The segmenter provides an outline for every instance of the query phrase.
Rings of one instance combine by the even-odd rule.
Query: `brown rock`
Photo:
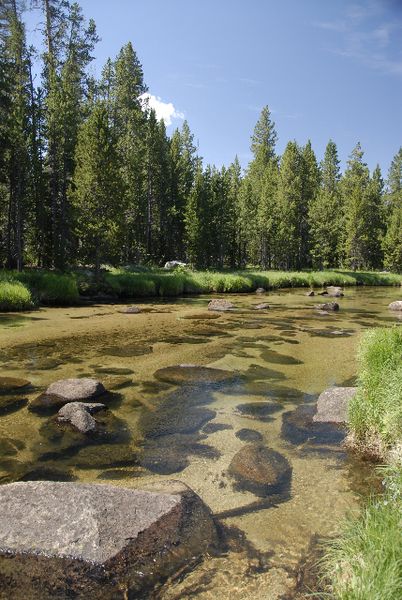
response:
[[[245,446],[235,455],[230,464],[228,472],[237,481],[237,487],[251,492],[259,496],[266,496],[277,491],[283,485],[289,482],[292,470],[290,465],[286,458],[277,452],[260,444],[249,444]]]

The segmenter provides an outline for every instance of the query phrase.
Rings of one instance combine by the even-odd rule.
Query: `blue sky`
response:
[[[245,167],[250,158],[250,135],[263,105],[269,104],[278,130],[278,152],[282,152],[288,140],[295,139],[302,144],[309,138],[320,160],[329,137],[336,141],[343,166],[357,140],[362,143],[366,161],[372,169],[378,161],[385,174],[393,157],[402,143],[402,0],[247,0],[86,0],[80,0],[85,16],[95,18],[101,41],[97,47],[93,68],[98,75],[107,57],[114,57],[124,43],[131,40],[142,63],[150,93],[165,104],[159,105],[169,125],[168,131],[181,124],[184,117],[188,120],[205,161],[219,165],[231,163],[236,153]],[[36,13],[28,17],[28,27],[31,32],[40,16]]]

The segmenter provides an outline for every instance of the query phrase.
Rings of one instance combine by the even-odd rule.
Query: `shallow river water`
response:
[[[163,599],[282,599],[294,597],[298,567],[314,540],[335,534],[344,515],[358,506],[360,496],[370,489],[371,468],[344,452],[341,445],[343,432],[334,428],[306,426],[318,394],[331,385],[353,385],[356,369],[356,350],[360,334],[365,328],[401,322],[386,306],[401,295],[396,288],[347,289],[338,313],[321,313],[312,307],[326,299],[305,297],[305,290],[282,291],[259,296],[253,295],[224,296],[235,304],[234,311],[219,314],[206,311],[209,296],[143,303],[141,314],[122,314],[122,305],[43,309],[22,316],[0,315],[0,344],[1,376],[26,377],[34,386],[21,398],[0,397],[0,482],[36,479],[95,481],[135,488],[166,479],[179,479],[195,490],[216,514],[226,533],[226,550],[193,566],[179,579],[166,583],[158,592]],[[79,435],[58,430],[49,416],[30,411],[27,404],[54,380],[87,375],[101,380],[113,393],[108,400],[112,415],[106,423],[109,434],[93,443],[84,442]],[[227,470],[234,456],[246,443],[259,442],[285,456],[292,467],[291,480],[266,499],[236,485]],[[157,370],[181,364],[206,365],[235,372],[232,380],[218,383],[203,380],[195,368],[193,380],[182,383],[180,372]],[[253,307],[260,302],[268,302],[271,309],[259,311]]]

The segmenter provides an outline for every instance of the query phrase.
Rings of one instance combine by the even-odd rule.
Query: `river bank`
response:
[[[102,271],[99,278],[95,278],[94,272],[82,269],[68,273],[64,273],[35,269],[20,272],[4,270],[0,272],[0,311],[20,311],[29,310],[39,306],[73,306],[91,300],[109,302],[120,300],[142,298],[173,297],[214,293],[250,293],[259,289],[267,291],[277,289],[304,287],[314,289],[324,288],[331,285],[338,286],[399,286],[402,282],[402,275],[383,272],[355,272],[343,270],[289,272],[285,271],[254,271],[250,269],[241,271],[192,271],[188,269],[169,270],[157,269],[149,269],[144,267],[132,270],[110,268]]]
[[[402,587],[402,534],[401,530],[402,502],[402,331],[400,327],[383,328],[366,332],[360,344],[358,356],[359,367],[358,390],[349,406],[349,432],[346,445],[353,451],[383,464],[379,471],[382,481],[382,493],[372,496],[362,510],[360,516],[347,521],[341,534],[327,549],[323,562],[327,591],[334,600],[399,600]]]

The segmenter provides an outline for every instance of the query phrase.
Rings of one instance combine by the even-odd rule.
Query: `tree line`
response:
[[[309,141],[303,146],[291,140],[280,157],[276,151],[277,133],[268,107],[263,108],[251,139],[252,160],[243,174],[237,157],[229,167],[204,166],[187,122],[168,137],[163,120],[145,103],[147,89],[141,64],[131,43],[124,45],[115,59],[108,59],[98,80],[91,76],[89,68],[98,38],[94,21],[86,22],[79,5],[68,0],[33,0],[33,7],[42,13],[43,52],[27,45],[21,7],[18,0],[2,0],[0,7],[0,265],[19,270],[25,265],[62,269],[80,265],[146,263],[159,265],[170,259],[181,259],[199,268],[242,268],[249,264],[266,269],[347,268],[402,270],[402,147],[394,157],[385,182],[378,166],[370,173],[359,143],[352,151],[345,172],[341,174],[336,144],[330,139],[320,163]],[[40,60],[40,81],[36,83],[33,66]]]

